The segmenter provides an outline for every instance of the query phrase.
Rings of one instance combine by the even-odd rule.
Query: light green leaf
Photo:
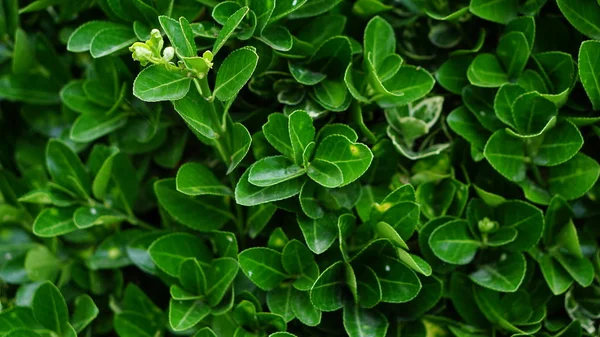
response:
[[[517,290],[525,278],[526,264],[524,256],[520,253],[512,253],[507,255],[502,255],[498,261],[480,266],[479,269],[469,275],[469,278],[478,285],[500,292],[513,292]]]
[[[589,40],[582,43],[579,52],[578,60],[579,72],[579,77],[589,98],[592,103],[594,110],[600,110],[600,83],[598,80],[600,69],[600,41]],[[600,38],[600,19],[597,19],[598,24],[597,31]],[[600,10],[598,6],[592,5],[599,14],[600,14]],[[563,3],[567,3],[570,1],[563,1]]]
[[[242,21],[246,15],[249,11],[249,8],[246,6],[241,8],[231,15],[224,24],[222,29],[219,31],[219,35],[216,37],[212,52],[215,56],[222,47]]]
[[[583,287],[587,287],[593,282],[594,278],[594,268],[591,262],[587,258],[583,257],[579,257],[573,256],[568,253],[557,252],[553,256],[558,262],[567,272],[573,279]]]
[[[295,164],[290,160],[283,156],[273,156],[264,158],[258,161],[249,168],[250,174],[249,172],[248,181],[252,184],[261,187],[269,187],[304,175],[305,171],[303,168]]]
[[[338,233],[337,222],[334,215],[331,213],[327,213],[321,218],[317,219],[313,219],[299,215],[298,216],[297,220],[308,247],[316,254],[320,254],[329,249],[337,237]]]
[[[90,193],[90,179],[88,173],[76,153],[62,141],[58,139],[50,139],[46,148],[46,164],[49,172],[55,182],[71,192],[83,198],[88,198]]]
[[[293,44],[293,39],[291,34],[287,28],[283,26],[274,24],[266,26],[260,35],[260,40],[275,50],[280,51],[288,51],[292,48]]]
[[[537,258],[539,265],[545,280],[554,295],[559,295],[567,291],[571,287],[573,280],[569,274],[548,254],[544,254]]]
[[[295,19],[313,17],[327,12],[339,4],[343,0],[312,0],[306,3],[299,8],[288,16],[291,19]]]
[[[291,61],[289,61],[288,66],[290,73],[298,83],[310,86],[317,84],[323,80],[328,76],[322,73],[313,71],[308,68],[304,67],[304,66]]]
[[[203,301],[199,300],[183,301],[171,299],[169,306],[169,325],[176,331],[181,331],[189,329],[193,327],[197,324],[204,318],[210,314],[211,310]]]
[[[197,56],[197,51],[192,30],[186,18],[182,16],[178,21],[167,16],[159,16],[159,21],[176,52],[179,57],[193,57]]]
[[[572,200],[578,198],[587,193],[597,180],[600,173],[600,165],[593,159],[581,153],[579,153],[563,164],[561,164],[550,168],[548,177],[549,191],[553,194],[559,194],[568,200]]]
[[[542,131],[546,129],[553,119],[558,113],[558,109],[554,103],[548,100],[536,92],[531,92],[522,95],[517,98],[513,104],[512,109],[513,119],[517,132],[522,135],[525,136],[539,135]]]
[[[244,172],[244,173],[236,185],[235,194],[235,199],[238,204],[245,206],[252,206],[285,199],[289,198],[300,193],[302,187],[305,181],[304,177],[299,177],[268,187],[260,187],[252,185],[248,180],[250,172],[250,168]]]
[[[173,218],[184,225],[196,230],[205,232],[221,228],[224,224],[233,219],[233,217],[225,203],[224,197],[204,195],[198,196],[189,196],[179,192],[176,188],[176,182],[174,178],[160,180],[155,182],[154,188],[158,201]]]
[[[310,299],[313,305],[319,310],[327,312],[338,310],[343,307],[343,290],[345,270],[344,262],[339,261],[329,266],[325,271],[324,270],[314,284],[310,292]]]
[[[91,142],[116,130],[124,126],[127,121],[127,115],[123,113],[115,113],[111,115],[105,114],[100,116],[85,114],[78,117],[73,124],[70,133],[71,139],[77,142]]]
[[[294,288],[289,285],[285,286],[276,288],[267,293],[267,304],[269,309],[272,313],[280,315],[286,322],[289,322],[295,318],[294,311],[293,313],[292,305],[296,291]]]
[[[510,135],[506,130],[498,130],[489,138],[484,149],[484,155],[492,167],[509,180],[517,182],[525,180],[526,167],[525,162],[526,158],[523,144],[520,139]]]
[[[275,149],[288,158],[293,159],[294,155],[290,137],[288,117],[280,113],[274,113],[269,115],[267,123],[263,125],[262,129],[265,137],[267,140]]]
[[[101,30],[119,28],[125,29],[126,27],[122,25],[113,22],[105,21],[89,21],[82,25],[77,28],[70,36],[67,45],[67,50],[71,52],[84,52],[89,50],[93,39]]]
[[[583,144],[583,138],[578,128],[569,121],[560,122],[555,127],[542,134],[543,140],[537,149],[532,159],[533,159],[534,164],[544,166],[553,166],[561,164],[567,161],[577,154]]]
[[[271,290],[278,286],[288,276],[283,267],[281,259],[282,258],[281,253],[271,249],[262,247],[257,247],[244,250],[239,255],[239,263],[245,275],[255,284],[260,288],[264,290]]]
[[[506,34],[499,41],[496,51],[497,56],[507,73],[509,78],[517,78],[525,68],[530,55],[530,51],[529,44],[526,37],[523,33],[514,31]]]
[[[294,298],[292,302],[292,309],[297,319],[304,324],[310,326],[314,326],[318,325],[321,321],[321,311],[314,306],[310,300],[310,296],[308,291],[296,291]]]
[[[294,157],[294,162],[298,165],[303,165],[303,155],[308,145],[315,139],[315,129],[313,125],[313,120],[307,112],[303,110],[297,110],[288,116],[288,127],[290,140]]]
[[[194,130],[210,140],[217,139],[222,130],[221,121],[216,121],[210,116],[218,115],[216,109],[215,105],[210,103],[205,98],[201,96],[198,90],[189,90],[184,98],[173,101],[174,108],[189,126]]]
[[[35,318],[46,328],[60,335],[67,334],[70,327],[67,305],[64,298],[56,286],[49,282],[45,282],[38,287],[33,297],[32,307]]]
[[[389,323],[386,317],[378,311],[371,309],[363,309],[357,304],[351,304],[349,303],[344,306],[343,315],[343,322],[346,331],[350,337],[385,337],[386,335]]]
[[[37,236],[44,237],[53,237],[63,235],[69,233],[78,229],[73,219],[74,208],[46,208],[38,215],[33,224],[33,231]]]
[[[467,76],[471,84],[480,87],[492,87],[490,88],[499,87],[509,80],[507,74],[502,67],[498,59],[495,55],[487,53],[482,54],[478,54],[469,67],[467,71]]]
[[[100,206],[83,206],[78,208],[73,215],[73,219],[77,227],[81,229],[87,228],[91,227],[95,225],[110,224],[118,223],[127,219],[127,216],[121,212],[117,210]]]
[[[163,271],[169,275],[178,278],[181,265],[188,259],[194,258],[202,265],[208,265],[212,256],[211,252],[205,245],[202,240],[192,234],[184,233],[174,233],[165,235],[153,242],[148,249],[150,256],[156,265]]]
[[[252,75],[258,62],[258,56],[253,48],[245,47],[233,52],[224,60],[219,69],[217,74],[214,91],[214,95],[221,101],[226,101],[231,99],[236,96]]]
[[[377,260],[372,262],[370,266],[375,272],[379,280],[382,291],[382,302],[393,303],[402,303],[407,302],[416,297],[421,288],[421,282],[414,272],[408,267],[396,259],[389,257],[382,257]]]
[[[484,19],[502,24],[506,24],[518,15],[519,4],[517,0],[497,0],[493,1],[483,0],[471,0],[470,3],[469,10],[474,14]]]
[[[468,109],[462,106],[452,111],[448,116],[447,122],[451,129],[477,148],[483,150],[490,135],[489,131],[482,127],[478,121]]]
[[[100,58],[112,54],[125,48],[137,41],[137,37],[131,28],[119,27],[103,29],[95,34],[91,40],[90,49],[91,55],[95,58]]]
[[[231,189],[221,183],[209,168],[199,163],[190,162],[183,165],[178,170],[176,178],[176,190],[185,194],[194,196],[199,195],[208,195],[229,196],[233,195]]]
[[[151,65],[140,72],[134,81],[133,92],[136,97],[147,102],[155,102],[171,100],[174,101],[185,97],[190,89],[191,78],[177,70],[169,70],[165,65]]]
[[[400,69],[394,76],[382,83],[385,88],[390,92],[394,94],[394,96],[381,97],[382,98],[376,97],[376,102],[382,107],[390,107],[407,104],[415,101],[423,97],[431,91],[435,83],[433,76],[423,68],[414,66],[404,65]]]
[[[600,39],[600,7],[594,1],[576,0],[557,0],[558,7],[562,13],[567,19],[569,23],[582,33],[592,39]]]
[[[344,181],[342,185],[346,185],[354,181],[364,174],[370,165],[373,158],[373,155],[370,150],[366,145],[359,143],[353,143],[345,137],[340,135],[333,135],[324,139],[318,146],[313,160],[321,160],[329,162],[337,166],[342,172]]]
[[[444,262],[463,265],[470,263],[474,258],[477,251],[481,246],[481,243],[474,238],[470,232],[466,221],[462,220],[455,220],[446,223],[433,231],[429,239],[429,245],[435,255]]]
[[[75,298],[74,311],[71,318],[71,324],[73,328],[76,332],[80,333],[84,329],[96,318],[99,313],[99,310],[90,296],[86,294],[84,294]]]

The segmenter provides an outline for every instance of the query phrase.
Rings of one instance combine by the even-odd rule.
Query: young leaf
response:
[[[190,234],[184,233],[173,233],[161,237],[150,245],[149,252],[152,259],[159,268],[170,276],[178,277],[181,265],[190,258],[195,258],[201,264],[208,264],[212,256],[209,250],[200,239]]]
[[[305,181],[302,176],[268,187],[259,187],[251,184],[248,179],[249,179],[250,169],[247,169],[238,182],[235,189],[235,199],[238,204],[245,206],[253,206],[279,200],[284,200],[300,193],[302,187]]]
[[[44,282],[36,289],[32,302],[32,307],[36,320],[42,324],[46,328],[60,335],[67,334],[70,329],[72,329],[69,323],[68,310],[67,305],[64,298],[56,286],[49,282]]]
[[[600,109],[600,85],[597,78],[600,67],[599,55],[600,53],[600,42],[591,40],[589,41],[584,41],[581,45],[578,58],[579,74],[580,80],[583,85],[588,97],[592,103],[594,110]],[[597,30],[600,37],[600,21],[599,20]],[[596,9],[600,14],[600,9],[596,8]]]
[[[231,99],[236,96],[252,75],[258,62],[258,56],[254,49],[245,47],[232,52],[223,62],[218,71],[214,90],[214,94],[220,101],[226,101]]]
[[[288,275],[283,268],[281,258],[281,253],[271,249],[260,247],[256,247],[245,250],[239,254],[239,263],[245,275],[260,288],[264,290],[271,290],[278,286]]]
[[[374,156],[366,145],[359,143],[351,143],[346,137],[339,135],[333,135],[324,139],[318,146],[314,158],[316,160],[322,160],[333,164],[339,168],[343,175],[343,185],[346,185],[358,179],[369,167]]]
[[[273,156],[264,158],[258,161],[249,169],[250,173],[248,177],[248,181],[255,186],[264,187],[269,187],[301,176],[306,172],[303,168],[295,164],[290,160],[283,156]]]
[[[183,301],[171,299],[169,306],[169,325],[176,331],[182,331],[191,328],[201,321],[205,317],[209,315],[211,311],[209,307],[204,302],[200,300]]]
[[[155,102],[171,100],[175,101],[182,98],[188,93],[192,79],[178,70],[171,70],[163,65],[152,65],[141,71],[134,81],[133,90],[134,95],[141,100],[148,102]]]
[[[242,21],[246,15],[249,11],[249,8],[246,6],[239,9],[228,18],[223,27],[219,32],[219,34],[216,38],[212,52],[215,56],[222,47]]]
[[[454,264],[469,264],[473,259],[477,251],[480,247],[481,243],[473,238],[468,228],[467,222],[462,220],[455,220],[447,223],[434,230],[429,239],[429,245],[437,257],[446,262]]]
[[[194,163],[190,162],[183,165],[178,170],[176,178],[176,187],[178,191],[185,194],[194,196],[199,195],[207,195],[230,196],[233,194],[231,189],[221,183],[215,176],[212,171],[205,166],[199,163]]]

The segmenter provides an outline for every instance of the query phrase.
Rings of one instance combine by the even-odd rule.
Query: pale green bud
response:
[[[163,59],[168,62],[172,60],[174,56],[175,52],[174,48],[172,47],[166,47],[163,52]]]
[[[153,53],[149,46],[147,44],[140,42],[135,42],[131,47],[130,45],[129,49],[132,53],[132,58],[137,61],[139,61],[142,66],[143,66],[147,65],[150,61],[153,55]]]

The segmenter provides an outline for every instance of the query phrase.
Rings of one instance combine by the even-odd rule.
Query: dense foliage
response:
[[[0,337],[78,336],[154,337],[180,335],[202,337],[373,337],[600,336],[599,174],[600,46],[600,0],[73,0],[0,1]]]

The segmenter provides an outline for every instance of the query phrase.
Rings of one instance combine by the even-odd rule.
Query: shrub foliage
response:
[[[320,336],[381,337],[598,336],[600,314],[599,185],[600,35],[600,2],[589,0],[42,0],[30,1],[0,0],[0,337],[77,336],[315,337]]]

